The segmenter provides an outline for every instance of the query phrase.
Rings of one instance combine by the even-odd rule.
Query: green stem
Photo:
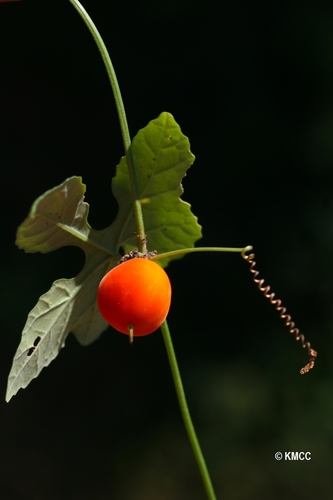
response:
[[[216,500],[216,497],[210,477],[200,446],[192,421],[186,399],[174,349],[169,329],[166,321],[165,320],[161,327],[166,348],[172,373],[176,391],[183,419],[185,426],[192,448],[203,482],[207,495],[208,500]]]
[[[147,249],[141,203],[131,147],[131,142],[125,110],[115,71],[108,52],[103,40],[96,26],[86,11],[78,0],[69,0],[83,20],[91,33],[101,55],[110,81],[118,115],[128,168],[133,202],[133,208],[137,231],[138,239],[138,247],[140,252],[147,253]]]
[[[159,260],[167,258],[174,256],[197,252],[235,252],[242,253],[252,250],[252,246],[247,246],[242,248],[224,247],[202,247],[188,248],[180,249],[158,254],[151,259],[153,260]]]

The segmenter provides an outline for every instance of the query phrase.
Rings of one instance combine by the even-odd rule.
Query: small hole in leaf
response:
[[[35,347],[31,347],[28,352],[27,355],[27,356],[31,356],[35,349]]]
[[[39,335],[35,340],[33,344],[33,346],[35,346],[36,347],[39,343],[41,339],[41,338]]]

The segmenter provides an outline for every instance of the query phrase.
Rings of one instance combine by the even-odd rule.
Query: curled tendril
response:
[[[247,252],[252,252],[253,248],[252,246],[247,246],[242,250],[241,255],[250,265],[250,270],[254,282],[258,285],[258,289],[263,293],[264,297],[266,297],[279,313],[280,318],[283,320],[290,333],[294,335],[296,341],[300,341],[303,348],[307,350],[309,358],[308,364],[301,369],[299,373],[304,374],[310,371],[314,366],[317,353],[313,348],[312,350],[310,343],[306,341],[304,336],[295,325],[291,317],[287,312],[287,309],[282,304],[282,300],[275,298],[275,293],[269,291],[272,289],[268,285],[264,286],[264,279],[258,279],[259,272],[256,268],[255,254]]]

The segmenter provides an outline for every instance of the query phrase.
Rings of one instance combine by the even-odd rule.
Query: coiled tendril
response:
[[[300,333],[299,329],[295,327],[295,324],[292,320],[291,316],[287,313],[287,309],[283,306],[281,300],[275,298],[275,293],[270,292],[270,286],[264,286],[264,279],[258,279],[259,272],[256,268],[255,255],[254,253],[246,254],[254,249],[252,246],[247,246],[242,250],[241,255],[250,265],[250,272],[252,273],[253,281],[258,285],[258,289],[263,293],[264,297],[266,297],[279,313],[280,318],[283,320],[290,333],[294,335],[296,341],[301,341],[302,348],[307,349],[309,360],[308,364],[301,369],[299,373],[304,374],[310,371],[314,366],[317,355],[316,351],[312,349],[310,343],[305,341],[304,335]]]

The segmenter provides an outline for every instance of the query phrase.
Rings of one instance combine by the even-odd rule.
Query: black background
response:
[[[196,160],[184,181],[184,196],[204,228],[200,246],[254,246],[260,272],[291,312],[294,320],[319,354],[316,369],[303,377],[298,373],[308,358],[252,283],[247,265],[238,254],[194,254],[171,264],[167,270],[173,285],[173,301],[168,320],[193,418],[219,499],[237,500],[332,498],[333,382],[332,369],[333,237],[333,5],[317,0],[272,2],[188,0],[116,2],[85,0],[84,5],[97,25],[109,49],[119,80],[132,136],[163,111],[170,111],[190,140]],[[91,500],[163,500],[204,499],[205,495],[181,419],[160,331],[128,345],[128,338],[109,329],[97,342],[83,349],[70,334],[59,357],[26,388],[0,407],[1,498],[12,500]],[[16,231],[36,197],[73,175],[81,175],[87,187],[86,200],[91,205],[89,223],[98,230],[110,224],[118,210],[110,192],[110,182],[123,149],[113,98],[100,55],[85,25],[67,0],[25,1],[0,5],[0,133],[1,189],[1,383],[4,402],[7,377],[27,314],[56,278],[74,276],[83,266],[83,256],[78,249],[68,248],[46,255],[27,255],[14,246]],[[311,462],[275,461],[275,451],[310,451]]]

